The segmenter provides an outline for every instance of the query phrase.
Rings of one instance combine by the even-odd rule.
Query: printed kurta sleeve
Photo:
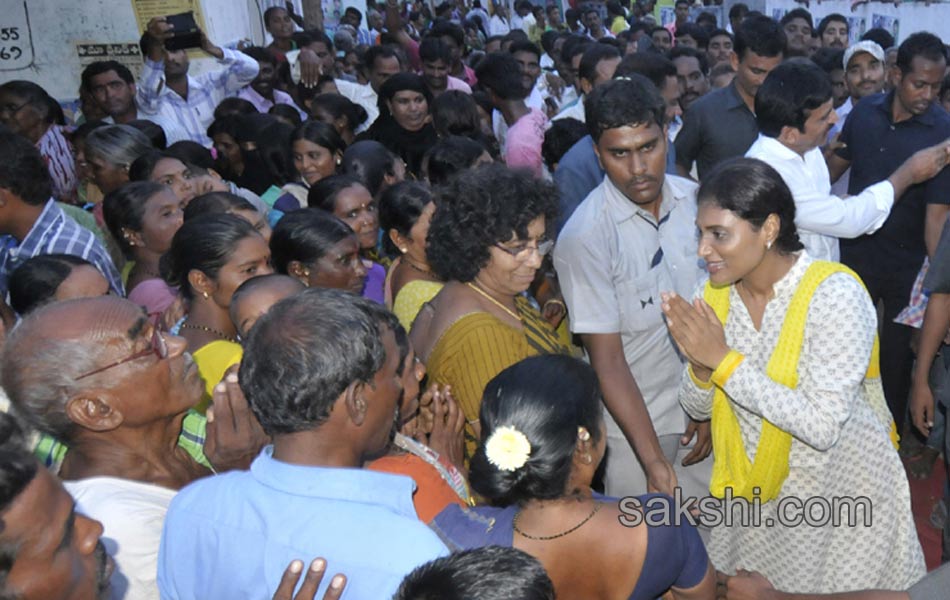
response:
[[[797,388],[792,389],[771,379],[762,368],[755,366],[755,361],[744,360],[725,383],[724,390],[736,404],[765,419],[820,452],[834,446],[845,423],[851,415],[855,401],[861,401],[860,389],[869,364],[876,328],[876,313],[867,292],[857,280],[846,274],[834,274],[824,281],[815,292],[807,314],[805,334],[798,367],[799,380]]]

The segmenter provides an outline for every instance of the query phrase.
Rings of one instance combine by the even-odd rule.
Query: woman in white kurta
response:
[[[779,590],[803,593],[824,593],[869,588],[906,589],[926,573],[912,516],[906,475],[889,436],[890,419],[867,392],[866,380],[876,335],[876,312],[860,280],[835,263],[816,263],[803,251],[794,226],[794,201],[780,176],[763,162],[741,158],[720,166],[704,180],[698,197],[699,253],[706,261],[712,287],[728,286],[728,313],[723,326],[713,309],[703,301],[705,284],[692,304],[675,295],[665,295],[663,305],[672,335],[690,362],[679,397],[689,416],[699,420],[712,418],[715,389],[725,392],[721,406],[734,413],[746,458],[755,462],[765,419],[790,437],[790,449],[779,458],[787,461],[787,476],[773,487],[776,497],[761,503],[761,525],[737,523],[713,528],[709,545],[710,558],[718,570],[731,574],[740,568],[761,571]],[[797,366],[797,384],[789,387],[766,373],[788,313],[801,304],[804,329]],[[836,499],[867,498],[871,509],[854,511],[856,523],[818,524]],[[713,422],[715,461],[732,461],[729,467],[744,462],[742,451],[727,453],[728,440],[716,438],[717,422]],[[812,265],[828,274],[811,294],[792,299]],[[794,527],[792,523],[813,497],[811,518]],[[748,480],[717,482],[752,487],[759,483],[747,469]]]

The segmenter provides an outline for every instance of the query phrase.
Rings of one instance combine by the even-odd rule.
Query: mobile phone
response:
[[[169,15],[165,17],[167,23],[173,26],[172,31],[173,37],[165,40],[165,49],[171,51],[201,47],[201,32],[195,20],[193,12],[190,11],[173,15]]]

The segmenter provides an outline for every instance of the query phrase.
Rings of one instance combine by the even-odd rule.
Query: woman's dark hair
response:
[[[159,193],[171,190],[166,186],[152,181],[134,181],[124,185],[106,195],[103,201],[103,216],[110,234],[126,258],[130,259],[134,257],[131,246],[123,234],[123,229],[131,231],[142,231],[143,219],[148,200]]]
[[[362,182],[375,198],[383,184],[386,175],[395,176],[395,162],[398,158],[381,143],[373,140],[363,140],[353,143],[343,154],[340,168],[342,173],[356,178]]]
[[[543,216],[548,233],[553,231],[551,225],[557,214],[557,192],[553,185],[536,179],[527,173],[513,170],[499,164],[490,164],[463,171],[437,191],[437,206],[428,235],[428,258],[433,271],[444,281],[471,282],[480,270],[489,263],[491,246],[510,240],[513,236],[523,239],[527,238],[527,227],[535,219]]]
[[[76,267],[85,265],[94,266],[89,262],[77,256],[62,254],[51,254],[47,255],[39,255],[29,259],[14,270],[9,279],[10,305],[17,314],[22,316],[52,301],[58,288]]]
[[[480,143],[466,137],[458,136],[450,136],[442,139],[427,151],[424,162],[427,166],[428,181],[434,186],[443,184],[448,181],[451,177],[464,170],[472,167],[478,159],[486,150]]]
[[[299,112],[295,107],[285,104],[274,104],[267,113],[280,119],[285,123],[295,127],[300,126],[303,121]]]
[[[356,185],[365,186],[360,180],[349,175],[334,175],[321,179],[310,188],[308,194],[308,207],[321,209],[329,213],[334,213],[337,195],[343,190]]]
[[[247,211],[258,212],[257,208],[244,198],[233,193],[220,191],[212,191],[193,198],[184,209],[184,222],[206,214],[229,214],[233,211]]]
[[[245,99],[236,97],[228,97],[221,101],[215,109],[213,115],[214,119],[218,119],[225,116],[255,114],[260,113],[253,103]]]
[[[483,394],[480,411],[481,440],[470,464],[470,480],[473,490],[498,506],[520,504],[533,499],[555,499],[564,495],[572,467],[580,427],[587,428],[591,444],[596,444],[603,432],[601,395],[596,374],[591,366],[574,358],[561,355],[543,355],[525,359],[504,370],[488,383]],[[510,427],[523,434],[530,444],[530,453],[525,465],[512,471],[501,470],[491,463],[486,456],[486,442],[499,427]]]
[[[332,125],[323,122],[312,120],[308,120],[296,128],[293,132],[291,138],[291,144],[296,141],[300,140],[304,140],[326,149],[333,155],[338,153],[342,154],[346,150],[346,145],[336,130]]]
[[[398,249],[389,237],[388,232],[393,229],[407,238],[411,230],[428,204],[433,201],[432,193],[429,187],[422,183],[411,181],[404,181],[391,186],[382,194],[379,209],[379,220],[381,229],[384,233],[383,238],[384,249],[391,255],[398,255]]]
[[[746,158],[734,158],[721,163],[703,178],[697,196],[697,205],[708,203],[732,212],[741,219],[747,221],[757,230],[764,224],[769,215],[776,214],[780,220],[780,229],[774,245],[781,254],[795,252],[803,249],[795,224],[795,203],[791,192],[778,172],[761,160]]]
[[[53,108],[56,102],[43,87],[31,81],[23,80],[12,80],[0,85],[0,92],[7,92],[21,98],[39,112],[43,115],[43,119],[48,124],[55,122],[55,117]]]
[[[263,175],[271,185],[281,186],[293,180],[293,164],[290,148],[290,140],[293,133],[293,127],[281,122],[273,115],[259,114],[240,116],[237,142],[242,144],[251,143],[257,147],[253,150],[248,150],[242,147],[242,155],[245,161],[245,165],[253,167],[253,163],[259,163]]]
[[[246,238],[261,235],[245,219],[229,214],[211,214],[197,217],[184,223],[174,235],[170,250],[163,255],[160,262],[160,271],[163,278],[170,286],[177,287],[186,299],[192,299],[194,295],[188,279],[189,273],[193,270],[201,271],[211,279],[216,279],[220,270],[228,261],[239,243]]]
[[[290,262],[297,261],[305,265],[312,265],[325,255],[339,241],[355,235],[351,227],[327,211],[314,208],[305,208],[285,214],[274,227],[270,242],[272,265],[277,273],[287,274]]]
[[[150,120],[144,119],[138,119],[126,123],[130,126],[144,133],[154,147],[159,150],[164,150],[167,146],[167,140],[165,132],[162,127]]]
[[[95,120],[91,121],[87,121],[76,127],[70,136],[70,142],[75,146],[84,142],[86,138],[93,130],[108,126],[109,124],[100,120]]]
[[[198,143],[190,140],[181,140],[168,146],[166,152],[170,155],[178,159],[186,165],[195,165],[207,170],[215,168],[214,158],[209,149]]]
[[[158,163],[164,159],[171,159],[178,160],[187,166],[188,165],[177,156],[173,155],[167,151],[160,151],[154,150],[146,153],[137,158],[130,166],[128,172],[130,181],[135,182],[145,182],[150,181],[153,172]]]
[[[481,126],[477,103],[471,95],[459,90],[450,90],[441,94],[434,102],[432,106],[433,125],[437,133],[441,137],[456,135],[474,138],[481,135]]]
[[[215,119],[208,128],[206,133],[209,138],[213,138],[215,135],[222,134],[228,135],[236,141],[238,139],[239,121],[237,115],[229,115]]]
[[[311,99],[310,112],[311,118],[315,118],[316,109],[320,108],[327,112],[334,120],[343,117],[347,120],[347,126],[351,131],[355,129],[365,122],[368,117],[365,109],[361,106],[351,101],[342,95],[330,93],[322,93]]]

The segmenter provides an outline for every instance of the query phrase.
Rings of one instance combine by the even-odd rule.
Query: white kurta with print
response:
[[[793,436],[789,460],[790,472],[777,498],[761,506],[761,526],[713,527],[708,550],[716,569],[732,574],[737,568],[761,571],[779,590],[801,593],[824,593],[864,589],[905,590],[925,574],[924,562],[911,511],[909,489],[904,468],[889,438],[889,434],[868,403],[862,384],[869,363],[876,327],[876,314],[869,297],[857,280],[844,273],[831,275],[817,288],[808,311],[803,346],[798,366],[799,386],[793,390],[768,378],[765,368],[777,343],[787,308],[811,260],[804,251],[787,275],[774,286],[774,297],[767,305],[759,332],[734,287],[730,289],[730,307],[725,329],[728,345],[746,357],[724,385],[737,417],[747,455],[753,457],[760,436],[763,417]],[[864,512],[857,512],[857,525],[845,521],[839,524],[784,526],[778,521],[780,508],[793,522],[807,502],[816,524],[837,499],[867,498],[871,506],[868,527]],[[680,395],[682,406],[696,419],[710,417],[713,391],[700,389],[685,375]]]

